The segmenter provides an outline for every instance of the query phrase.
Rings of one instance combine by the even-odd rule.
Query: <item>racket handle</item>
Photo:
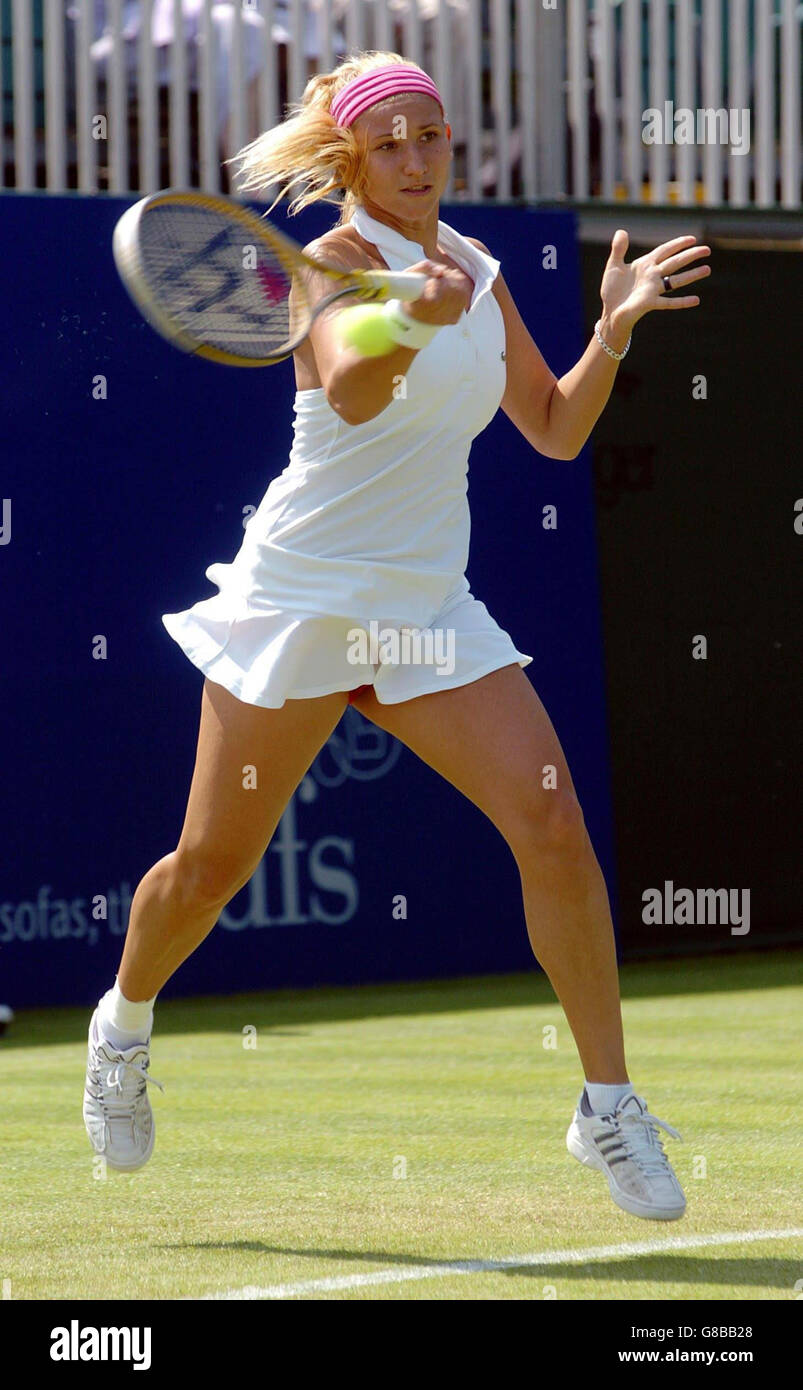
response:
[[[427,276],[419,272],[364,271],[360,273],[360,281],[367,288],[379,291],[382,299],[387,300],[395,298],[407,302],[415,301],[423,294],[427,281]]]

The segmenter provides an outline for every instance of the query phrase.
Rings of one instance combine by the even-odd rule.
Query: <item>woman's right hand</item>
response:
[[[470,306],[473,289],[472,280],[461,270],[429,260],[425,260],[407,268],[411,271],[426,274],[428,278],[423,294],[419,299],[405,303],[404,308],[407,314],[416,320],[434,325],[455,324]]]

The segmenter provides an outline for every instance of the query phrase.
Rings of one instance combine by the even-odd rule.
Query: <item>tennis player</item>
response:
[[[683,1216],[685,1196],[664,1152],[658,1128],[680,1136],[652,1113],[629,1079],[625,1058],[614,937],[606,887],[555,729],[523,669],[530,662],[470,590],[465,574],[470,539],[465,475],[471,442],[501,407],[536,451],[553,459],[575,459],[607,402],[634,326],[648,311],[694,308],[698,296],[666,297],[710,272],[692,264],[710,253],[691,236],[678,237],[627,264],[628,233],[616,230],[601,284],[602,315],[577,365],[557,380],[537,350],[489,248],[438,220],[450,167],[453,135],[437,87],[423,70],[392,52],[357,54],[310,81],[286,120],[240,151],[239,189],[296,188],[291,213],[322,197],[340,204],[338,224],[305,250],[334,267],[425,271],[424,296],[387,314],[391,351],[366,357],[340,338],[348,298],[327,308],[295,355],[295,433],[289,464],[268,489],[232,562],[206,570],[220,592],[183,612],[163,615],[166,629],[205,676],[195,768],[179,844],[148,871],[136,889],[117,979],[95,1008],[90,1025],[84,1116],[92,1146],[113,1168],[136,1170],[152,1155],[155,1127],[147,1090],[154,999],[172,974],[210,932],[224,907],[254,874],[292,793],[351,702],[358,711],[404,743],[477,805],[506,839],[519,866],[529,940],[560,1001],[577,1045],[585,1080],[566,1139],[570,1153],[606,1176],[613,1201],[636,1217],[670,1220]],[[434,663],[373,660],[353,666],[353,633],[375,619],[379,627],[453,633],[454,669],[444,675]],[[256,766],[259,791],[243,790],[243,766]],[[557,768],[557,787],[543,788],[542,768]]]

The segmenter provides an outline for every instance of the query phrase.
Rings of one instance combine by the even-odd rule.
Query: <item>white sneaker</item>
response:
[[[646,1100],[632,1093],[622,1099],[611,1114],[597,1115],[592,1112],[584,1088],[566,1138],[568,1151],[584,1165],[604,1171],[613,1200],[622,1209],[638,1217],[660,1220],[675,1220],[683,1216],[686,1206],[683,1190],[664,1152],[657,1126],[680,1140],[680,1134],[669,1125],[649,1113]]]
[[[95,1009],[89,1026],[88,1057],[83,1104],[83,1118],[92,1147],[113,1168],[129,1172],[143,1166],[152,1154],[155,1138],[155,1125],[147,1092],[147,1082],[153,1082],[163,1091],[163,1085],[147,1074],[149,1063],[149,1043],[137,1044],[126,1050],[118,1050],[100,1034]]]

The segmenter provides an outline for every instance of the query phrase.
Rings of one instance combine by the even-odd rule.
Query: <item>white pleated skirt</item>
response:
[[[195,666],[246,704],[280,709],[287,699],[310,698],[372,685],[379,703],[394,704],[432,692],[459,687],[514,662],[525,668],[534,658],[519,651],[508,634],[498,625],[483,603],[466,590],[440,611],[425,630],[377,620],[371,623],[318,613],[292,612],[240,599],[233,605],[232,594],[224,590],[182,612],[161,615],[165,628]]]

